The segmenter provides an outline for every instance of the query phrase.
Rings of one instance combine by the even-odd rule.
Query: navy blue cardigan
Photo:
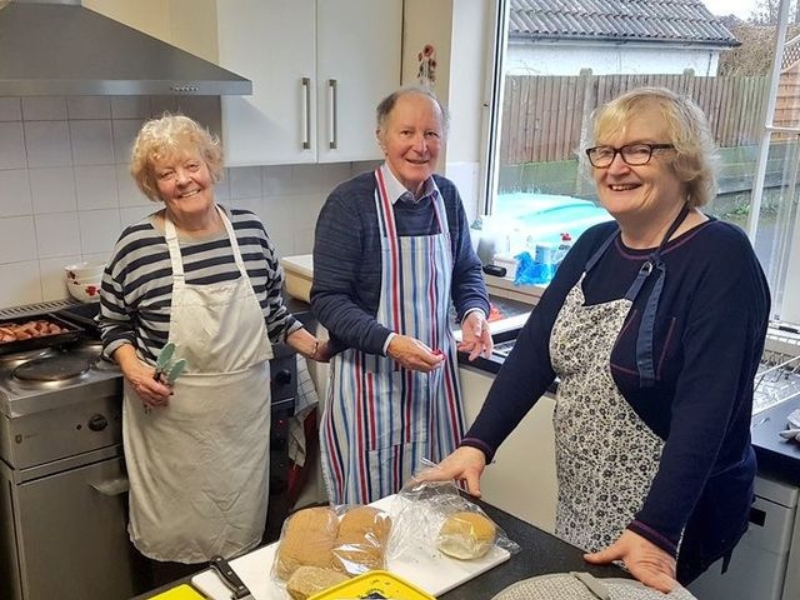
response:
[[[662,257],[668,269],[655,324],[654,361],[657,369],[655,388],[641,389],[637,375],[635,349],[638,320],[656,277],[651,277],[637,299],[612,353],[611,372],[620,391],[647,425],[666,442],[650,492],[629,527],[674,554],[685,527],[679,563],[689,561],[699,570],[730,551],[746,528],[755,472],[755,457],[750,444],[750,426],[755,373],[762,354],[769,313],[769,290],[763,273],[745,233],[731,224],[712,219],[668,242]],[[461,444],[482,448],[489,459],[556,377],[550,361],[549,346],[551,329],[568,291],[577,283],[590,256],[617,227],[613,222],[592,227],[575,243],[520,334],[514,348],[494,382],[479,416]],[[584,281],[583,289],[588,306],[622,298],[650,251],[626,248],[618,237]]]
[[[313,256],[314,278],[311,293],[311,308],[320,323],[328,329],[336,349],[349,347],[375,354],[382,354],[386,340],[391,331],[375,320],[379,304],[381,284],[381,242],[375,200],[376,181],[373,171],[360,175],[336,187],[328,197],[317,221]],[[479,308],[489,315],[489,302],[481,271],[481,264],[472,248],[466,215],[455,184],[435,174],[434,180],[444,199],[454,261],[451,295],[459,322],[467,310]],[[431,199],[424,199],[418,204],[398,200],[393,208],[399,236],[429,235],[439,232]]]

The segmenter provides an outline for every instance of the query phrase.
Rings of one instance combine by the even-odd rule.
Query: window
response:
[[[565,231],[575,238],[593,223],[610,218],[597,201],[593,183],[579,172],[578,153],[585,145],[591,111],[627,89],[648,85],[662,86],[692,97],[707,114],[719,149],[719,194],[704,210],[718,218],[737,224],[747,231],[770,282],[773,298],[773,315],[800,323],[800,314],[793,314],[791,306],[800,306],[800,228],[796,225],[800,168],[800,37],[787,39],[789,0],[783,0],[778,22],[762,27],[780,58],[774,67],[744,69],[731,67],[730,59],[740,42],[725,24],[700,5],[676,15],[667,2],[631,3],[623,16],[614,12],[625,3],[596,3],[593,7],[608,14],[586,17],[577,5],[553,0],[499,0],[496,59],[487,182],[486,235],[502,231],[500,250],[512,253],[533,249],[537,243],[556,244]]]

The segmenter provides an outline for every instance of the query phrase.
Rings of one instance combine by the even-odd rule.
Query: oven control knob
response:
[[[95,431],[101,431],[105,429],[108,425],[108,421],[104,415],[98,413],[94,415],[89,419],[88,426],[90,430]]]
[[[286,369],[281,369],[275,373],[274,382],[281,385],[286,385],[292,383],[292,374],[290,370]]]

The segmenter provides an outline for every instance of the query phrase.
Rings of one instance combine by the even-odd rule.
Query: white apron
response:
[[[232,225],[222,210],[217,209],[225,225],[240,275],[236,280],[201,286],[186,284],[175,226],[166,218],[165,235],[170,254],[174,278],[169,338],[176,346],[175,359],[186,358],[188,368],[178,379],[168,406],[145,411],[141,400],[126,380],[123,413],[123,440],[130,486],[130,537],[141,553],[156,560],[189,563],[207,562],[215,553],[230,557],[255,547],[262,538],[267,512],[270,412],[269,362],[272,352],[261,308],[248,278]]]
[[[440,349],[446,357],[444,366],[429,373],[403,369],[391,358],[367,353],[350,348],[332,358],[326,408],[320,426],[322,468],[330,500],[333,504],[368,503],[397,492],[420,467],[422,457],[438,463],[454,450],[463,436],[465,422],[458,381],[456,347],[448,322],[453,264],[447,218],[443,201],[437,189],[433,199],[440,232],[434,235],[399,237],[396,231],[392,205],[386,193],[382,174],[379,168],[375,174],[377,182],[375,198],[382,243],[382,281],[377,320],[395,332],[416,338],[434,349]]]

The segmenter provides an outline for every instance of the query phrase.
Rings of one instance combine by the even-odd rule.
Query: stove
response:
[[[136,587],[127,532],[127,485],[122,447],[121,419],[122,377],[117,366],[101,357],[101,342],[81,326],[75,328],[80,334],[53,338],[53,345],[46,345],[47,339],[37,340],[33,348],[24,343],[0,348],[0,546],[0,598],[12,600],[41,600],[54,597],[76,600],[85,598],[106,599],[130,597],[141,591]],[[27,317],[49,320],[68,303],[56,302],[0,311],[0,323]],[[24,350],[8,352],[21,346]]]

